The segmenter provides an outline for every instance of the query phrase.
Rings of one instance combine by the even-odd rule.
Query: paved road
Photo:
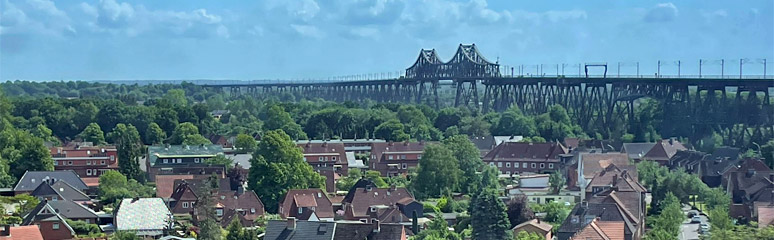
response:
[[[699,229],[699,223],[690,223],[690,219],[686,218],[681,226],[681,231],[679,237],[680,240],[698,240],[699,238],[698,227]],[[707,217],[703,215],[700,215],[701,218],[703,223],[709,223]],[[686,209],[682,209],[686,217],[689,210],[690,212],[690,208]]]

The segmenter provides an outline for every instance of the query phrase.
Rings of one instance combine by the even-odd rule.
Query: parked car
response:
[[[709,228],[710,228],[709,224],[705,223],[701,223],[699,227],[698,231],[700,234],[704,234],[709,232]]]
[[[702,221],[700,216],[696,215],[695,217],[694,215],[691,219],[690,223],[701,223]]]
[[[693,218],[694,216],[698,216],[699,214],[699,212],[695,210],[689,210],[687,214],[689,218]]]

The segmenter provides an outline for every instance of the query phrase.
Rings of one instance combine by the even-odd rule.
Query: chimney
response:
[[[9,236],[11,235],[10,230],[10,225],[3,225],[1,230],[0,231],[0,236]]]
[[[670,145],[673,145],[674,143],[674,138],[670,138],[668,142],[669,142]]]
[[[136,197],[138,196],[134,197],[132,200],[132,204],[133,203],[137,201],[139,201],[140,197]]]
[[[291,229],[289,230],[295,229],[296,225],[296,219],[293,217],[288,217],[287,220],[287,224],[286,229]]]
[[[393,146],[394,144],[395,143],[391,141],[387,144],[390,146]]]
[[[375,233],[379,233],[380,231],[380,221],[375,219],[373,221],[372,219],[373,228],[373,232]]]
[[[409,141],[407,140],[405,141],[404,142],[404,146],[408,146],[409,145]]]
[[[394,184],[390,185],[390,186],[389,190],[392,191],[396,191],[397,190],[397,186]]]
[[[325,141],[322,143],[322,147],[327,147],[327,141]]]
[[[240,186],[237,187],[237,191],[236,192],[237,196],[241,196],[244,192],[244,187],[240,185]]]
[[[614,174],[613,178],[612,179],[612,184],[614,187],[617,183],[618,179],[618,174]]]

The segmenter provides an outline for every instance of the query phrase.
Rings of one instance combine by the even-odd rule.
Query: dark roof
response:
[[[631,177],[628,169],[619,169],[616,165],[612,164],[594,176],[587,186],[587,193],[595,186],[610,186],[614,188],[618,191],[625,191],[646,192],[647,190],[636,180]]]
[[[31,225],[36,224],[40,222],[47,221],[54,221],[59,222],[65,226],[71,232],[71,236],[75,236],[75,232],[71,227],[65,220],[65,218],[56,212],[55,208],[52,207],[47,200],[43,200],[33,209],[25,216],[23,220],[21,225]]]
[[[82,191],[88,188],[81,178],[72,170],[64,170],[60,171],[27,171],[22,177],[14,188],[14,191],[19,192],[30,192],[37,188],[39,185],[45,181],[55,182],[59,180],[63,180],[75,188]]]
[[[738,158],[740,154],[740,150],[739,148],[723,146],[715,149],[712,154],[712,158],[714,159],[721,158],[723,159],[728,158],[728,160],[738,160]]]
[[[95,212],[88,208],[82,205],[72,201],[64,200],[60,200],[56,201],[50,201],[47,203],[61,215],[66,218],[71,219],[98,218],[98,216]]]
[[[74,187],[69,183],[62,180],[60,180],[50,186],[55,190],[58,191],[59,195],[68,200],[73,201],[89,201],[92,199],[83,192],[79,190]]]
[[[404,226],[400,224],[388,224],[382,223],[378,225],[378,231],[375,231],[376,224],[357,223],[336,223],[334,239],[337,240],[362,240],[366,239],[371,240],[388,240],[401,239],[404,234]]]
[[[656,144],[657,143],[624,143],[621,151],[627,154],[629,158],[634,159],[640,159],[646,155]]]
[[[45,183],[43,184],[39,184],[37,188],[30,193],[31,196],[39,197],[56,195],[59,198],[64,199],[49,183]]]
[[[254,220],[260,216],[264,215],[264,206],[262,202],[254,191],[245,191],[241,194],[236,191],[227,190],[229,191],[221,191],[217,192],[215,202],[223,205],[225,209],[233,209],[243,213],[243,216],[248,220]]]
[[[196,155],[209,156],[213,156],[219,154],[223,154],[223,150],[222,146],[213,144],[209,144],[205,145],[194,146],[180,145],[168,145],[148,146],[148,162],[150,166],[154,166],[156,164],[156,160],[161,156],[189,156]]]
[[[270,220],[267,225],[265,234],[263,240],[318,240],[333,239],[335,224],[334,222],[320,222],[296,220],[294,228],[288,228],[288,223],[286,222],[291,220],[284,221],[280,220]]]
[[[507,160],[530,161],[530,160],[535,161],[558,160],[560,154],[566,154],[569,152],[565,147],[558,143],[553,142],[547,143],[536,143],[514,142],[503,142],[497,146],[483,158],[484,161]]]
[[[470,141],[480,150],[483,151],[487,151],[491,150],[496,146],[495,141],[493,136],[486,136],[482,137],[469,137]]]
[[[680,150],[688,150],[679,141],[671,139],[665,139],[655,144],[649,151],[642,157],[651,160],[655,160],[664,161],[668,160],[673,156]]]

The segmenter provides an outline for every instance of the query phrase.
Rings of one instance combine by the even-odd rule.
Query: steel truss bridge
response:
[[[203,85],[236,95],[246,95],[260,97],[287,93],[305,98],[319,98],[338,102],[370,100],[378,102],[420,103],[438,107],[445,105],[439,102],[439,85],[450,84],[456,90],[454,106],[464,106],[483,111],[503,111],[514,104],[527,114],[541,114],[554,104],[562,105],[577,122],[609,129],[616,121],[626,117],[633,120],[635,99],[652,98],[663,104],[665,125],[672,121],[690,122],[694,129],[688,131],[697,133],[715,130],[732,136],[729,143],[740,141],[747,137],[774,138],[774,109],[771,102],[774,91],[774,78],[765,76],[661,76],[607,76],[607,64],[585,64],[586,75],[576,76],[557,75],[519,76],[504,74],[498,63],[494,63],[483,57],[474,44],[468,45],[461,44],[452,58],[444,63],[433,50],[422,50],[413,65],[406,69],[404,76],[383,79],[330,81],[322,80],[299,82],[286,81],[268,82],[246,82]],[[606,73],[601,76],[588,75],[588,67],[603,67]]]

